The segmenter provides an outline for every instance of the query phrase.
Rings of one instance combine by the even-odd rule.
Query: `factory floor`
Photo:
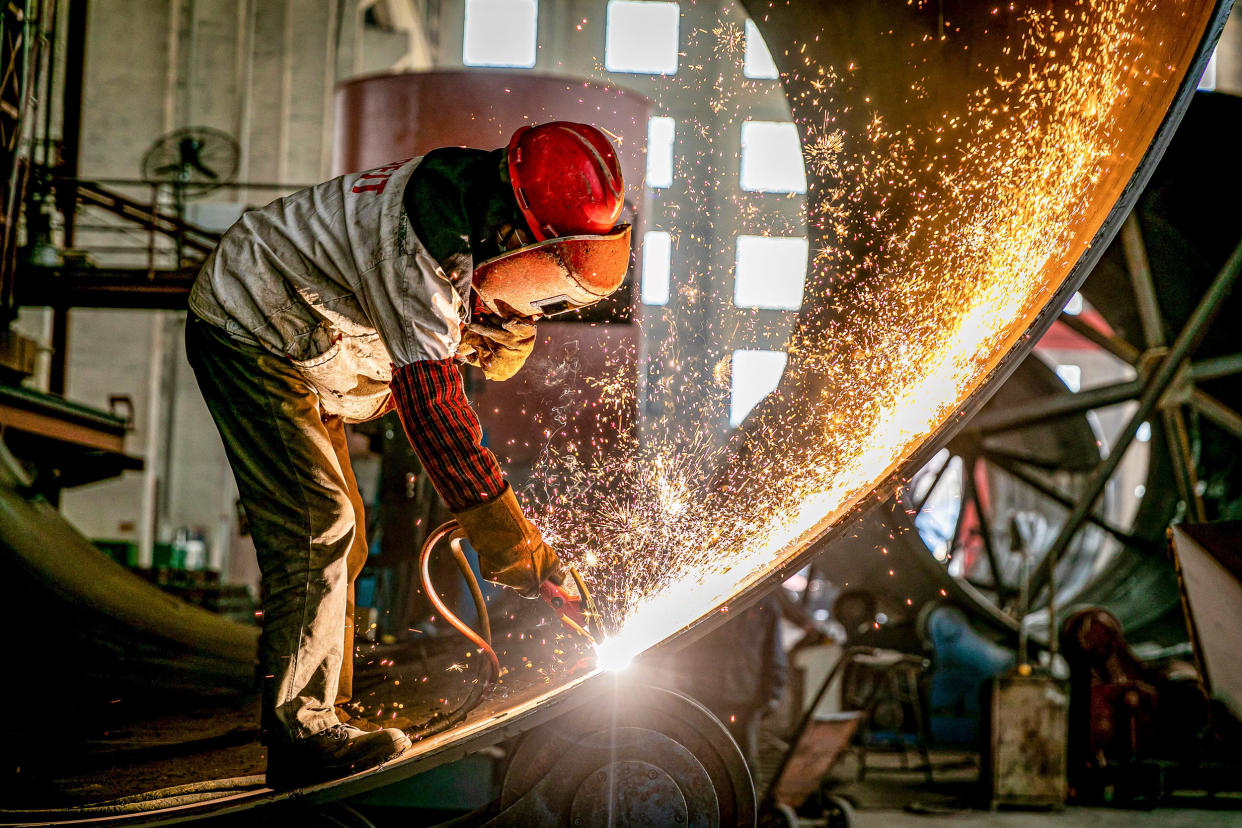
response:
[[[868,772],[863,782],[857,781],[857,754],[846,753],[832,770],[832,793],[847,799],[855,806],[852,828],[919,828],[937,826],[960,828],[1051,828],[1055,826],[1098,826],[1102,828],[1242,828],[1242,797],[1219,797],[1214,801],[1188,799],[1173,806],[1146,810],[1099,807],[1068,807],[1061,811],[1006,810],[988,811],[979,793],[977,755],[972,753],[932,752],[935,782],[928,783],[922,771],[903,769],[899,754],[871,753],[867,757]],[[823,819],[802,819],[800,828],[818,828],[826,824]],[[918,759],[912,751],[908,757],[909,764],[917,765]]]
[[[1178,808],[1160,808],[1150,811],[1128,811],[1113,809],[1072,807],[1060,812],[973,812],[943,816],[919,815],[897,810],[857,811],[852,828],[921,828],[925,826],[941,825],[965,828],[1050,828],[1054,826],[1090,826],[1096,828],[1236,828],[1242,825],[1242,813]],[[813,826],[814,822],[809,820],[802,825]]]
[[[74,710],[73,725],[59,723],[76,741],[36,738],[41,722],[12,738],[22,749],[19,759],[0,768],[0,808],[50,809],[83,806],[209,780],[241,778],[244,784],[266,770],[266,748],[258,742],[259,703],[257,697],[186,698],[159,692],[153,696],[125,696],[109,702],[95,701]],[[451,636],[416,639],[393,645],[365,645],[355,667],[355,712],[376,723],[404,727],[426,720],[443,709],[444,699],[463,699],[476,679],[474,670],[465,668],[458,638]],[[506,675],[488,698],[482,701],[474,714],[476,721],[541,696],[552,682],[570,679],[580,652],[560,641],[550,644],[530,634],[541,616],[537,613],[518,627],[515,642],[498,649]]]

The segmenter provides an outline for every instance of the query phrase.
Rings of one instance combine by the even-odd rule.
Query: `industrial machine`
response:
[[[1239,496],[1233,460],[1242,437],[1236,378],[1238,340],[1226,321],[1239,313],[1239,295],[1207,296],[1209,286],[1242,234],[1237,216],[1212,216],[1209,227],[1192,217],[1192,208],[1220,186],[1242,186],[1242,168],[1219,130],[1242,121],[1242,99],[1222,94],[1198,92],[1181,127],[1124,227],[1081,288],[1087,304],[1076,302],[1006,384],[898,497],[892,519],[909,543],[895,542],[890,553],[931,556],[946,570],[935,582],[984,624],[1009,626],[1011,643],[1024,613],[1019,601],[1022,568],[1030,567],[1030,626],[1041,640],[1047,638],[1046,594],[1055,559],[1057,603],[1063,607],[1098,605],[1117,613],[1132,640],[1167,645],[1185,640],[1173,568],[1163,553],[1165,528],[1175,520],[1219,519],[1236,513]],[[1156,395],[1156,409],[1134,421],[1136,404],[1171,336],[1186,328],[1193,305],[1200,300],[1219,304],[1217,324],[1197,317],[1203,328],[1186,332],[1203,340],[1190,367]],[[1059,359],[1082,371],[1083,391],[1070,390],[1057,374]],[[1099,504],[1094,509],[1070,509],[1091,494],[1086,485],[1099,490]],[[1127,466],[1099,473],[1106,460],[1123,461]],[[1123,442],[1127,424],[1138,438]]]

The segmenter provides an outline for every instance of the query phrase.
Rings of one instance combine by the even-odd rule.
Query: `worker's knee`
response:
[[[357,525],[357,514],[347,495],[342,491],[338,497],[322,497],[304,505],[298,521],[281,514],[281,510],[254,510],[257,514],[251,517],[251,527],[260,568],[266,579],[273,579],[277,582],[302,582],[305,572],[325,570],[340,561],[343,568],[361,530]]]
[[[309,545],[312,565],[326,566],[332,563],[346,560],[360,530],[357,524],[357,517],[354,507],[347,496],[343,492],[340,497],[332,504],[332,508],[318,515],[318,520],[313,520]]]

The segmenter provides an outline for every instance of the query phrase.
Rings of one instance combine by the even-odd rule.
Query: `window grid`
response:
[[[735,427],[741,423],[753,408],[777,387],[787,362],[787,354],[783,351],[741,349],[733,352],[731,362],[731,378],[730,425]]]
[[[736,307],[781,310],[799,310],[802,303],[809,243],[806,237],[773,237],[741,235],[736,239],[734,279],[734,303]]]
[[[671,281],[671,235],[666,231],[646,231],[643,235],[643,247],[641,293],[641,301],[645,304],[655,306],[667,305],[670,297]]]
[[[658,189],[670,187],[673,181],[674,153],[676,126],[674,118],[663,116],[656,116],[649,119],[647,153],[647,186]]]
[[[742,123],[741,135],[740,186],[744,191],[782,193],[806,193],[806,181],[798,135],[794,123],[751,120]]]
[[[775,79],[779,78],[779,73],[768,48],[757,26],[749,18],[745,24],[745,42],[743,70],[745,77],[753,79]]]

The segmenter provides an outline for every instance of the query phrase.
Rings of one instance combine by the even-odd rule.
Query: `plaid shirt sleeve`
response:
[[[454,359],[417,361],[394,369],[392,385],[393,396],[405,432],[435,487],[451,510],[457,512],[500,496],[506,485],[500,467],[493,453],[481,445],[482,433],[480,424],[466,397],[459,369]]]

